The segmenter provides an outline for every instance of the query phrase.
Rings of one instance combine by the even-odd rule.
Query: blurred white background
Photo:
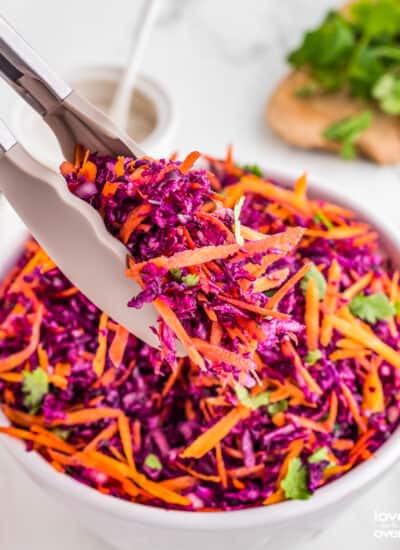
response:
[[[163,0],[162,10],[157,20],[143,63],[143,72],[158,78],[168,89],[174,100],[178,115],[176,134],[165,154],[177,149],[184,155],[193,148],[216,155],[223,155],[228,143],[233,143],[236,157],[240,162],[256,162],[267,168],[284,169],[296,175],[306,170],[325,185],[332,185],[374,206],[378,212],[399,222],[400,168],[381,168],[361,160],[350,163],[328,156],[294,150],[279,141],[264,125],[263,112],[267,96],[287,69],[284,59],[289,48],[297,43],[304,29],[317,22],[328,7],[341,4],[334,0],[190,0]],[[59,2],[52,1],[0,0],[0,11],[57,71],[64,73],[83,65],[118,65],[124,62],[129,48],[131,32],[141,0],[114,0],[110,2],[94,0]],[[0,452],[0,548],[6,550],[70,550],[74,548],[104,550],[102,546],[61,514]],[[399,541],[374,538],[374,510],[400,512],[399,473],[393,472],[314,543],[321,550],[334,550],[338,547],[349,548],[354,545],[370,550],[399,548]],[[0,81],[0,116],[9,122],[11,115],[12,95]]]

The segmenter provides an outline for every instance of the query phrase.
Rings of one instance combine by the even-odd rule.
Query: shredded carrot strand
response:
[[[191,169],[193,165],[198,159],[201,155],[201,153],[197,151],[192,151],[194,152],[189,153],[179,167],[181,173],[186,174]]]
[[[339,287],[341,275],[341,268],[336,259],[333,259],[328,272],[328,279],[326,292],[323,304],[324,314],[321,326],[320,338],[321,344],[325,348],[331,340],[332,334],[332,325],[330,315],[334,313],[337,306]]]
[[[253,284],[253,288],[255,292],[264,292],[275,288],[281,285],[287,278],[289,274],[289,268],[282,268],[271,273],[263,277],[257,279]]]
[[[352,339],[360,343],[366,348],[374,351],[383,358],[387,360],[391,364],[397,368],[400,368],[400,353],[395,350],[383,342],[373,334],[365,329],[364,327],[353,321],[351,322],[334,315],[332,318],[333,327],[347,337]]]
[[[209,429],[203,433],[180,454],[181,458],[194,458],[199,459],[212,449],[229,434],[239,421],[245,418],[249,415],[249,410],[241,405],[240,405],[228,413]]]
[[[314,278],[310,278],[307,285],[305,297],[305,315],[306,337],[306,341],[309,352],[318,349],[319,339],[319,295],[316,282]]]
[[[100,317],[98,333],[98,345],[97,350],[95,356],[93,360],[93,367],[94,371],[99,378],[102,375],[104,370],[106,357],[107,347],[107,332],[108,334],[107,326],[108,318],[107,314],[103,312]]]
[[[370,284],[373,278],[373,272],[368,272],[368,273],[356,281],[353,285],[349,287],[342,293],[342,297],[346,300],[351,300]]]
[[[283,319],[288,319],[288,315],[273,310],[272,308],[268,308],[262,307],[252,304],[247,303],[241,300],[235,299],[225,296],[221,295],[219,298],[220,300],[228,303],[244,310],[252,312],[262,316],[268,316]]]
[[[115,163],[114,168],[114,172],[116,177],[118,178],[124,175],[125,172],[124,167],[125,157],[123,156],[118,156],[117,162]]]
[[[240,180],[240,182],[225,188],[227,198],[225,202],[225,206],[232,208],[236,201],[237,196],[240,196],[246,193],[251,193],[256,194],[268,199],[271,199],[286,206],[290,206],[300,213],[304,215],[308,216],[310,212],[308,204],[304,204],[304,200],[303,197],[298,197],[294,192],[278,187],[275,185],[254,175],[245,175]]]
[[[197,338],[193,338],[192,341],[198,351],[211,361],[222,362],[236,367],[246,372],[254,370],[256,365],[252,359],[249,359],[239,354],[218,346],[215,346],[207,342]]]
[[[114,422],[105,427],[100,433],[85,446],[84,451],[96,450],[99,445],[104,442],[108,441],[114,437],[117,432],[118,428],[117,424]]]
[[[312,264],[304,264],[298,271],[270,298],[267,303],[267,307],[271,309],[275,308],[284,297],[290,290],[292,288],[301,280],[310,268]]]
[[[352,393],[343,381],[340,385],[342,392],[343,396],[344,396],[347,403],[350,411],[361,433],[365,432],[367,428],[366,420],[362,416],[359,409],[358,405]]]
[[[218,475],[221,481],[222,486],[223,488],[227,488],[228,484],[227,471],[226,471],[222,453],[222,447],[220,442],[218,442],[215,447],[216,456],[216,460]]]
[[[111,360],[115,367],[120,367],[128,341],[129,333],[122,325],[118,325],[112,342],[109,349],[109,356]]]
[[[28,359],[38,347],[40,336],[40,330],[43,316],[44,306],[41,305],[34,316],[32,322],[32,328],[30,342],[23,350],[10,355],[4,359],[0,359],[0,374],[14,369]]]
[[[350,238],[357,237],[364,234],[368,231],[368,225],[359,223],[361,224],[350,226],[334,227],[325,231],[324,230],[310,229],[306,229],[305,234],[306,235],[311,237],[328,239],[329,240],[337,240],[346,239]]]
[[[101,408],[84,409],[72,412],[68,412],[64,419],[57,419],[51,422],[50,426],[59,426],[61,425],[70,426],[82,424],[88,424],[96,422],[100,420],[118,418],[121,413],[119,409],[107,408],[108,407],[103,408],[99,407]]]
[[[24,430],[13,427],[8,427],[0,426],[0,434],[3,433],[15,438],[24,440],[31,441],[40,446],[49,447],[53,449],[58,450],[62,452],[69,453],[70,451],[70,446],[60,439],[55,437],[49,437],[43,434],[34,434]]]
[[[151,211],[151,204],[142,204],[135,208],[136,209],[131,210],[121,228],[119,236],[123,243],[127,244],[132,234],[135,230],[145,219]]]
[[[121,414],[118,418],[118,427],[123,449],[128,463],[132,469],[136,469],[134,460],[133,456],[132,439],[130,426],[128,418],[125,414]]]
[[[380,361],[372,360],[370,364],[370,369],[364,381],[363,388],[363,400],[362,407],[364,411],[368,411],[372,413],[382,413],[385,409],[385,402],[383,389],[381,380],[379,375],[378,368]]]

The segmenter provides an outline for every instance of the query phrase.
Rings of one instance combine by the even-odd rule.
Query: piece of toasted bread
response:
[[[373,112],[373,121],[370,127],[363,132],[356,143],[356,147],[359,152],[379,164],[391,164],[400,162],[400,117],[385,114],[373,105],[366,106],[364,102],[351,97],[344,92],[340,92],[325,94],[318,94],[305,98],[298,97],[295,92],[310,83],[310,78],[304,71],[294,71],[282,80],[268,101],[266,112],[266,119],[275,132],[283,139],[292,145],[303,148],[314,148],[336,152],[339,151],[339,145],[324,138],[323,133],[330,125],[344,118],[358,114],[367,108]]]

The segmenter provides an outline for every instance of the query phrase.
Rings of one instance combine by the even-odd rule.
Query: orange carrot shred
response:
[[[199,151],[194,151],[190,153],[189,153],[179,167],[181,173],[185,174],[191,169],[193,165],[198,159],[201,155]]]
[[[127,244],[132,234],[135,230],[145,219],[151,211],[151,204],[142,204],[130,211],[127,217],[120,230],[120,238],[124,244]]]
[[[275,308],[292,287],[296,285],[304,276],[310,268],[312,264],[305,264],[286,282],[282,286],[267,302],[267,307],[271,309]]]
[[[357,403],[352,393],[343,381],[340,385],[343,395],[344,396],[350,411],[360,431],[363,433],[367,430],[367,424],[365,418],[363,418],[361,414]]]
[[[249,414],[249,410],[240,405],[222,417],[219,421],[206,431],[204,432],[179,455],[183,458],[200,458],[215,447],[221,440],[225,438],[241,419],[246,418]]]
[[[119,409],[107,408],[108,407],[100,408],[94,408],[84,409],[67,413],[64,419],[57,419],[51,422],[51,426],[62,426],[60,425],[71,426],[81,424],[88,424],[96,422],[100,420],[118,418],[121,413]]]
[[[246,372],[254,370],[256,366],[253,360],[245,357],[235,352],[211,344],[198,338],[193,338],[192,341],[198,351],[211,361],[222,362],[232,365]]]
[[[115,163],[114,167],[114,171],[115,175],[117,178],[122,176],[124,173],[124,165],[125,157],[123,156],[118,156],[117,162]]]
[[[128,342],[129,333],[122,325],[118,325],[112,342],[109,349],[109,355],[110,359],[114,365],[117,368],[121,365],[126,347]]]
[[[131,468],[136,469],[136,468],[133,456],[132,439],[131,431],[129,421],[125,414],[121,414],[118,418],[118,427],[120,435],[122,446],[128,463]]]
[[[307,285],[305,297],[305,315],[306,337],[306,341],[308,350],[311,351],[318,349],[319,339],[319,295],[316,282],[314,278],[310,278]]]
[[[106,357],[107,347],[107,332],[108,334],[107,326],[108,318],[107,314],[103,312],[100,317],[98,333],[98,345],[95,356],[93,360],[93,367],[94,371],[99,378],[102,375],[104,370]]]
[[[273,310],[274,309],[258,306],[253,304],[247,303],[241,300],[230,298],[231,297],[221,295],[219,298],[220,300],[228,303],[246,311],[249,311],[265,317],[268,316],[283,319],[285,320],[289,318],[287,315]]]
[[[400,368],[400,353],[389,346],[354,320],[343,319],[336,315],[335,314],[332,318],[333,327],[347,337],[352,339],[358,342],[367,348],[374,351],[383,358],[387,360],[391,364],[397,368]]]
[[[384,394],[381,380],[379,375],[378,368],[380,361],[372,360],[370,364],[370,369],[364,381],[363,388],[363,400],[362,407],[364,411],[368,411],[372,413],[382,413],[385,409],[385,405]]]
[[[227,473],[225,467],[223,458],[222,453],[222,449],[220,441],[219,443],[217,443],[215,448],[216,456],[216,461],[218,474],[223,488],[227,488],[228,484]]]
[[[117,432],[118,427],[116,423],[114,422],[105,427],[100,433],[85,446],[84,451],[95,450],[102,442],[110,440]]]
[[[12,370],[24,362],[32,355],[39,345],[41,322],[42,322],[44,306],[40,304],[39,308],[33,318],[32,325],[32,331],[29,344],[22,350],[10,355],[4,359],[0,359],[0,373],[6,372]]]

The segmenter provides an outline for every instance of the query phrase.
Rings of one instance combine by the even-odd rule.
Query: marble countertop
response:
[[[168,151],[179,150],[182,155],[195,148],[216,155],[224,155],[228,143],[233,143],[235,156],[241,162],[255,162],[267,168],[284,169],[294,175],[307,171],[313,178],[372,205],[380,213],[399,223],[398,211],[400,200],[400,167],[377,167],[362,159],[348,164],[332,156],[295,150],[280,142],[264,124],[263,113],[266,98],[278,80],[287,70],[284,59],[288,49],[296,43],[306,27],[317,21],[328,7],[341,3],[333,0],[246,0],[164,0],[143,65],[143,72],[157,77],[168,89],[174,100],[178,116],[176,133]],[[94,0],[59,2],[50,1],[2,0],[0,10],[54,67],[61,67],[64,72],[79,66],[121,64],[126,55],[139,0],[115,0],[111,3]],[[83,550],[105,550],[103,546],[66,518],[54,506],[10,461],[0,449],[0,548],[7,550],[68,550],[79,547]],[[399,482],[400,473],[399,469],[393,471],[364,497],[315,542],[321,550],[333,550],[341,546],[347,548],[353,544],[371,550],[398,548],[398,539],[376,539],[374,511],[400,512]],[[0,85],[0,116],[8,122],[13,98],[8,89]]]

